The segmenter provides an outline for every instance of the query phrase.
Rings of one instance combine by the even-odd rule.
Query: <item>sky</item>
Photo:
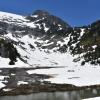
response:
[[[51,13],[52,14],[57,16],[61,18],[65,21],[72,26],[80,26],[89,24],[95,21],[100,19],[100,0],[0,0],[0,11],[3,11],[17,14],[26,15],[32,14],[35,10],[45,10]]]

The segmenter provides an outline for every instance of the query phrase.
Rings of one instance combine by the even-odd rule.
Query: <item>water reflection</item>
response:
[[[96,97],[100,96],[100,88],[97,88],[91,89],[88,88],[83,90],[78,91],[64,92],[58,92],[46,93],[48,92],[42,93],[34,93],[30,95],[26,95],[14,96],[4,96],[2,97],[1,95],[0,100],[80,100],[88,98]]]
[[[60,92],[46,93],[35,93],[30,95],[26,95],[14,96],[8,96],[0,97],[0,100],[81,100],[81,99],[78,92],[74,91],[72,92]]]

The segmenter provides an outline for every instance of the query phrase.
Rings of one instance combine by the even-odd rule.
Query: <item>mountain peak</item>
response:
[[[49,12],[48,12],[44,10],[37,10],[31,15],[38,15],[43,16],[50,15]]]
[[[37,25],[36,31],[39,31],[39,35],[40,33],[40,32],[44,34],[45,33],[51,34],[55,34],[56,32],[56,34],[61,33],[59,34],[63,33],[62,34],[67,32],[68,29],[72,27],[60,18],[56,16],[51,14],[48,12],[44,10],[36,10],[33,14],[26,17],[26,19],[30,20],[30,22],[32,22],[36,25]]]

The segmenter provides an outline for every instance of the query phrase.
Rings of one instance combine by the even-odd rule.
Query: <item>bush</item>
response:
[[[85,61],[82,61],[81,64],[82,66],[85,65]]]

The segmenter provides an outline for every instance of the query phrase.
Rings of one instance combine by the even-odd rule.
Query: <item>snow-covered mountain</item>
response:
[[[95,65],[100,63],[100,51],[99,53],[100,45],[99,46],[100,38],[100,34],[99,36],[100,28],[100,21],[98,21],[90,25],[82,27],[72,27],[61,19],[53,15],[52,15],[45,11],[40,10],[36,10],[33,14],[27,16],[23,16],[4,12],[0,12],[0,67],[16,67],[35,66],[66,66],[70,63],[70,66],[80,65],[84,65],[85,63],[94,64],[96,64]]]

